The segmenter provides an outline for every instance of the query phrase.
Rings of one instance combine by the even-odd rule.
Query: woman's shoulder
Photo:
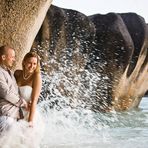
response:
[[[41,76],[41,72],[34,72],[33,76],[37,77],[40,76]]]
[[[41,77],[41,73],[39,72],[35,72],[33,75],[33,82],[35,82],[42,79]]]
[[[22,70],[18,69],[14,72],[14,76],[17,77],[18,77],[22,74]]]

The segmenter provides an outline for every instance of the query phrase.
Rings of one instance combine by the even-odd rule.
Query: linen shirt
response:
[[[20,118],[20,112],[19,114],[20,105],[22,104],[22,100],[20,99],[19,94],[18,87],[14,76],[12,72],[10,71],[8,71],[0,66],[0,116],[7,116],[12,117],[18,119]]]

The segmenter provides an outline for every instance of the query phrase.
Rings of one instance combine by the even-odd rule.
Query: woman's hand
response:
[[[31,121],[29,121],[29,127],[33,128],[33,122]]]

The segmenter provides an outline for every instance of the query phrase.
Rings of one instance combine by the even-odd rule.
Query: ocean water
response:
[[[0,147],[3,148],[64,148],[129,148],[133,147],[138,148],[147,148],[148,138],[148,98],[144,97],[140,105],[139,110],[117,113],[118,112],[104,113],[95,113],[89,110],[84,109],[80,108],[74,109],[68,108],[68,107],[59,111],[54,109],[49,109],[46,105],[47,101],[42,101],[38,106],[38,112],[37,117],[34,128],[29,128],[27,122],[23,121],[17,122],[9,132],[5,134],[5,136],[0,139]],[[44,109],[42,108],[46,108],[46,112]]]
[[[119,113],[114,112],[105,114],[101,113],[95,113],[88,110],[78,109],[70,110],[72,109],[67,109],[60,112],[55,112],[50,116],[50,120],[48,124],[49,126],[46,131],[46,135],[45,142],[42,143],[41,147],[46,148],[84,148],[129,148],[133,147],[138,148],[147,148],[148,138],[148,98],[144,97],[141,103],[139,110],[135,111],[131,111]]]
[[[71,70],[66,67],[61,67],[60,72],[55,72],[50,78],[46,75],[42,74],[43,86],[42,91],[40,96],[40,100],[37,106],[37,110],[36,117],[34,123],[34,127],[32,128],[29,127],[27,122],[22,120],[13,124],[11,130],[5,133],[0,139],[0,148],[132,148],[130,147],[139,148],[147,148],[148,140],[148,97],[143,97],[139,109],[123,112],[117,112],[113,111],[108,113],[99,112],[95,112],[83,106],[83,100],[86,99],[93,104],[93,97],[96,91],[97,84],[98,80],[100,89],[99,92],[101,95],[103,88],[107,88],[107,83],[105,83],[108,78],[107,77],[101,78],[99,74],[91,73],[85,70],[84,78],[85,79],[81,80],[81,75],[76,74],[73,78]],[[63,74],[64,70],[68,71],[68,76]],[[65,91],[61,90],[61,85],[65,87]],[[69,95],[65,97],[64,92],[65,92]]]
[[[40,100],[37,106],[37,110],[36,117],[34,123],[34,127],[32,128],[29,127],[28,122],[22,120],[13,124],[11,130],[5,133],[3,137],[0,137],[0,148],[132,148],[130,147],[139,148],[147,148],[148,138],[148,97],[143,97],[139,109],[122,112],[117,112],[113,111],[108,113],[98,112],[91,111],[89,108],[83,108],[83,103],[75,100],[79,97],[84,96],[89,99],[96,85],[96,81],[100,80],[96,75],[88,73],[85,77],[88,81],[87,86],[80,83],[73,83],[71,77],[66,77],[61,73],[57,73],[50,77],[43,75],[43,86],[42,91],[40,96]],[[64,92],[58,87],[60,83],[61,81],[68,93],[73,93],[66,97],[62,93]],[[74,80],[79,80],[78,74]],[[72,100],[72,95],[74,96]]]

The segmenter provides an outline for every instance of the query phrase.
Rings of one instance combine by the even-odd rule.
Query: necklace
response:
[[[29,79],[32,75],[33,74],[29,74],[28,76],[25,76],[25,71],[23,71],[23,79],[25,80]]]

